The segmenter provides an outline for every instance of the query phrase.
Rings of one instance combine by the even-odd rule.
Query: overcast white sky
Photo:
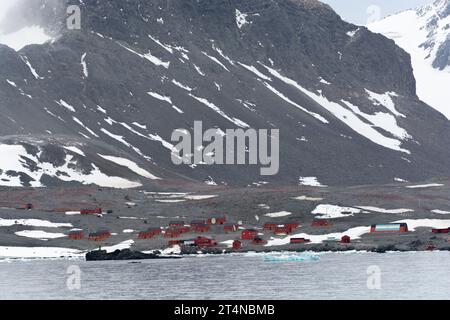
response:
[[[337,13],[346,21],[361,25],[365,25],[369,21],[379,20],[376,18],[382,18],[395,13],[409,9],[415,8],[433,2],[433,0],[319,0],[332,6]]]
[[[8,10],[14,3],[14,2],[18,0],[0,0],[0,21],[1,21]]]

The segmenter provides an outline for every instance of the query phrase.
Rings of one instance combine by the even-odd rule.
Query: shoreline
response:
[[[424,250],[359,250],[350,247],[346,250],[312,250],[308,249],[302,250],[293,249],[273,250],[264,250],[260,251],[250,250],[233,251],[229,250],[203,250],[195,252],[183,252],[179,254],[167,254],[161,255],[155,254],[158,258],[140,259],[114,259],[96,260],[99,261],[129,261],[152,260],[165,260],[175,258],[206,257],[231,256],[250,256],[280,255],[309,254],[315,255],[334,254],[370,254],[374,253],[379,254],[408,253],[424,253],[422,252],[435,253],[450,252],[450,248],[446,249]],[[44,261],[72,261],[80,260],[86,262],[94,262],[95,260],[90,261],[85,258],[88,251],[84,253],[79,255],[60,257],[0,257],[0,263],[21,261],[21,262]],[[145,254],[143,251],[131,251],[135,253]],[[126,250],[118,250],[121,252]]]

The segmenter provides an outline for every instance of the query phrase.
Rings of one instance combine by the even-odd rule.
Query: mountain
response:
[[[0,44],[0,134],[3,138],[0,147],[0,185],[45,186],[63,183],[94,183],[105,186],[179,186],[194,184],[241,186],[254,185],[349,185],[385,183],[404,180],[417,181],[450,175],[450,121],[418,99],[410,56],[392,41],[367,29],[344,22],[330,7],[316,0],[152,0],[71,1],[39,0],[23,0],[2,26],[9,34],[39,29],[52,40],[26,46],[17,50]],[[174,165],[170,158],[175,144],[170,137],[176,129],[192,131],[195,121],[203,121],[203,128],[215,128],[220,132],[230,129],[280,129],[280,170],[276,176],[260,176],[260,166],[224,165]],[[81,30],[73,30],[66,27],[68,4],[77,4],[81,10]]]
[[[406,51],[411,54],[414,72],[417,82],[417,93],[420,98],[450,119],[450,92],[448,89],[450,82],[450,0],[437,0],[431,4],[412,10],[405,11],[369,25],[368,28],[374,32],[380,33],[393,40]]]

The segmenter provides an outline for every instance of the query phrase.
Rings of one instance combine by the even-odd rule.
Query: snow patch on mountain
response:
[[[243,13],[239,10],[237,8],[235,12],[236,16],[236,24],[239,29],[243,28],[246,25],[250,23],[252,23],[247,20],[248,14],[244,13]]]
[[[230,72],[230,70],[221,62],[215,57],[210,55],[207,53],[203,51],[202,53],[211,60],[220,66],[225,70],[228,72]]]
[[[84,157],[86,157],[85,153],[77,147],[73,146],[64,146],[63,148],[65,149],[73,152]]]
[[[62,99],[58,100],[60,101],[56,101],[57,104],[63,107],[72,112],[76,112],[75,108],[71,105]]]
[[[0,43],[6,45],[14,50],[18,51],[28,45],[36,44],[40,45],[52,40],[52,37],[46,34],[42,27],[38,26],[28,26],[12,33],[6,34],[0,34]]]
[[[36,70],[32,65],[26,56],[22,56],[22,54],[20,57],[21,59],[27,66],[34,77],[34,78],[38,80],[39,79],[45,79],[39,75]]]
[[[161,66],[167,69],[169,68],[170,64],[170,62],[165,62],[160,59],[157,57],[152,55],[150,51],[146,54],[141,54],[134,50],[118,42],[116,43],[128,51],[142,58],[143,59],[147,60],[154,64],[156,66]]]
[[[368,93],[369,97],[370,100],[374,102],[375,105],[381,105],[388,109],[388,110],[396,116],[406,118],[406,116],[400,113],[396,110],[395,105],[392,99],[392,97],[394,97],[399,96],[394,92],[387,92],[383,94],[379,94],[371,91],[367,89],[365,89],[366,93]]]
[[[346,105],[352,110],[354,114],[358,115],[364,118],[370,122],[376,127],[380,128],[390,133],[397,138],[404,140],[412,138],[405,129],[401,128],[397,123],[396,119],[391,113],[378,112],[373,115],[368,114],[361,111],[358,107],[347,101],[343,100],[341,101]]]
[[[32,187],[44,187],[41,179],[44,175],[68,182],[78,182],[86,185],[95,184],[105,187],[122,188],[134,188],[142,185],[138,182],[132,181],[118,177],[108,176],[102,172],[93,162],[89,173],[85,170],[78,169],[77,162],[74,156],[66,154],[64,164],[56,165],[48,162],[44,162],[39,159],[37,155],[29,154],[25,148],[21,145],[10,145],[0,144],[0,186],[20,187],[26,186],[27,182]]]
[[[85,78],[88,78],[89,74],[86,61],[86,57],[87,53],[84,53],[81,58],[81,62],[83,73]]]
[[[25,230],[23,231],[14,232],[17,236],[31,238],[46,241],[50,239],[54,239],[68,237],[64,234],[60,233],[52,233],[40,230]]]
[[[140,167],[134,162],[130,160],[124,158],[111,156],[102,155],[98,155],[107,160],[115,163],[121,166],[127,167],[129,169],[142,177],[154,180],[159,180],[161,179],[157,177],[144,169]]]
[[[272,86],[266,82],[264,82],[264,85],[271,91],[285,101],[306,113],[312,116],[320,121],[325,124],[329,123],[327,119],[316,113],[312,112],[308,110],[296,103],[280,92]]]
[[[318,215],[321,217],[319,218],[328,219],[332,219],[348,217],[362,212],[362,210],[360,209],[349,207],[343,207],[335,205],[323,204],[319,204],[311,213],[314,215]]]
[[[410,154],[411,151],[401,148],[401,141],[385,136],[379,132],[372,126],[363,121],[355,114],[338,103],[329,100],[321,94],[314,93],[304,88],[295,81],[285,76],[284,76],[274,69],[262,64],[268,71],[271,75],[299,90],[301,92],[309,97],[327,110],[349,127],[364,137],[381,146],[394,150]],[[387,101],[383,102],[387,104]]]
[[[69,228],[74,226],[70,223],[56,223],[45,220],[35,219],[4,219],[0,218],[0,227],[8,227],[16,225],[19,226],[25,226],[43,228],[54,228],[67,227]]]
[[[402,214],[407,213],[414,212],[414,210],[405,208],[395,209],[387,209],[370,206],[359,206],[359,208],[370,211],[382,213],[393,214]]]
[[[299,185],[305,186],[320,187],[327,187],[327,186],[322,184],[318,181],[317,177],[299,177]]]
[[[189,94],[189,96],[206,106],[227,120],[233,123],[237,126],[243,128],[249,128],[250,126],[246,123],[239,119],[235,118],[229,116],[217,106],[213,103],[204,98],[199,97],[192,95],[194,94]]]

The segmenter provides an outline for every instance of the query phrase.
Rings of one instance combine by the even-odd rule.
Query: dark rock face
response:
[[[130,159],[156,175],[177,183],[214,181],[218,184],[247,185],[263,180],[273,184],[297,184],[300,177],[317,177],[320,182],[329,185],[348,185],[392,182],[396,176],[412,181],[450,175],[450,149],[441,147],[450,144],[450,125],[446,119],[418,100],[409,56],[390,40],[345,22],[329,7],[313,0],[186,0],[180,1],[154,0],[70,1],[42,1],[35,17],[51,34],[59,34],[53,43],[28,46],[17,52],[0,45],[0,111],[4,116],[0,121],[0,135],[19,137],[40,135],[41,140],[73,139],[83,143],[94,158],[101,146],[102,154],[117,155]],[[190,130],[195,120],[202,120],[204,128],[236,129],[237,125],[228,119],[236,118],[257,129],[280,128],[280,173],[275,176],[261,177],[258,166],[175,166],[170,159],[170,138],[173,131],[179,128]],[[381,94],[395,91],[394,107],[406,117],[396,117],[396,123],[413,137],[400,142],[403,148],[409,150],[409,155],[374,143],[345,124],[344,120],[294,87],[272,76],[263,65],[271,67],[309,91],[323,96],[349,110],[342,100],[350,102],[368,115],[390,112],[384,107],[370,100],[365,89]],[[80,5],[82,13],[82,30],[65,30],[66,6],[73,3]],[[61,162],[62,153],[55,149],[53,154],[42,154],[42,161]],[[98,164],[104,173],[118,173],[105,162]],[[242,66],[252,66],[272,80],[264,79]],[[298,106],[327,119],[328,124],[318,121]],[[369,123],[376,130],[387,138],[396,139],[391,133]],[[268,89],[264,82],[268,83],[287,99]],[[80,158],[80,166],[89,171],[90,162],[83,164]],[[170,99],[157,99],[149,91]],[[212,109],[211,104],[221,109],[222,114]],[[209,106],[192,96],[207,100]],[[356,116],[367,124],[369,120]]]
[[[436,58],[433,64],[434,67],[443,70],[450,66],[450,39],[440,46],[437,52]]]
[[[172,259],[177,257],[163,257],[156,254],[147,254],[140,252],[136,251],[132,251],[128,249],[122,250],[117,250],[111,253],[107,253],[107,251],[103,250],[99,250],[88,252],[86,255],[86,261],[97,261],[118,260],[138,260],[161,259]]]

